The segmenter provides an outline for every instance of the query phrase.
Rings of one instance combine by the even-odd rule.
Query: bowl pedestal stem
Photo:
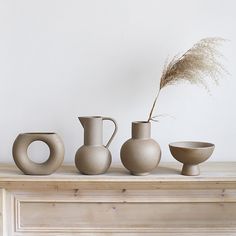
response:
[[[184,164],[182,170],[181,174],[183,175],[190,176],[196,176],[200,174],[199,166],[198,165]]]

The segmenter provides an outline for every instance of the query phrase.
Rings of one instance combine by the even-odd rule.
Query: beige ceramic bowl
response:
[[[200,142],[184,141],[182,142],[178,142],[170,143],[169,145],[170,151],[173,157],[180,162],[183,163],[182,174],[183,175],[193,176],[201,174],[200,173],[200,172],[198,164],[203,162],[207,160],[212,154],[214,150],[215,146],[213,143]]]

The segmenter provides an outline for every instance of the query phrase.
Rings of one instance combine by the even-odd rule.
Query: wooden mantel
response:
[[[91,176],[80,175],[74,165],[64,165],[55,173],[49,176],[30,176],[24,175],[12,164],[0,164],[0,235],[7,236],[44,236],[81,235],[85,236],[92,235],[115,235],[130,236],[153,235],[236,235],[236,163],[209,163],[201,164],[201,176],[189,177],[180,175],[181,163],[161,163],[157,169],[147,176],[131,176],[121,165],[113,166],[105,175]]]

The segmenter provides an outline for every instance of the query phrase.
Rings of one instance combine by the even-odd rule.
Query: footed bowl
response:
[[[183,164],[182,172],[181,173],[182,175],[195,176],[200,174],[200,172],[198,164],[199,164],[207,160],[212,154],[214,150],[215,146],[214,144],[205,142],[181,141],[183,142],[178,142],[170,143],[169,145],[170,151],[172,155],[175,159]]]

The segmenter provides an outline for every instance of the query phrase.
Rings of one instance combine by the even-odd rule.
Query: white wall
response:
[[[226,58],[225,65],[232,76],[223,76],[219,87],[211,86],[212,96],[210,96],[201,88],[181,85],[163,90],[159,103],[159,113],[168,113],[176,119],[165,118],[159,123],[152,123],[152,135],[161,145],[163,152],[162,161],[173,161],[168,149],[168,143],[177,140],[195,140],[210,141],[216,144],[216,150],[210,161],[236,161],[234,148],[236,140],[236,69],[235,65],[236,57],[236,16],[235,12],[236,4],[235,0],[165,0],[159,1],[140,0],[0,0],[0,140],[0,162],[12,162],[11,148],[17,133],[33,131],[54,131],[59,133],[64,140],[66,151],[65,162],[74,162],[74,154],[83,141],[83,131],[76,116],[89,115],[102,115],[114,117],[119,125],[119,132],[111,146],[114,161],[119,161],[119,150],[123,142],[130,137],[131,121],[146,119],[153,100],[162,68],[166,58],[184,51],[201,38],[212,36],[220,36],[231,40],[222,49]],[[31,149],[32,159],[42,161],[47,153],[45,147],[35,145]],[[105,127],[105,138],[111,132],[112,126],[107,123]]]

